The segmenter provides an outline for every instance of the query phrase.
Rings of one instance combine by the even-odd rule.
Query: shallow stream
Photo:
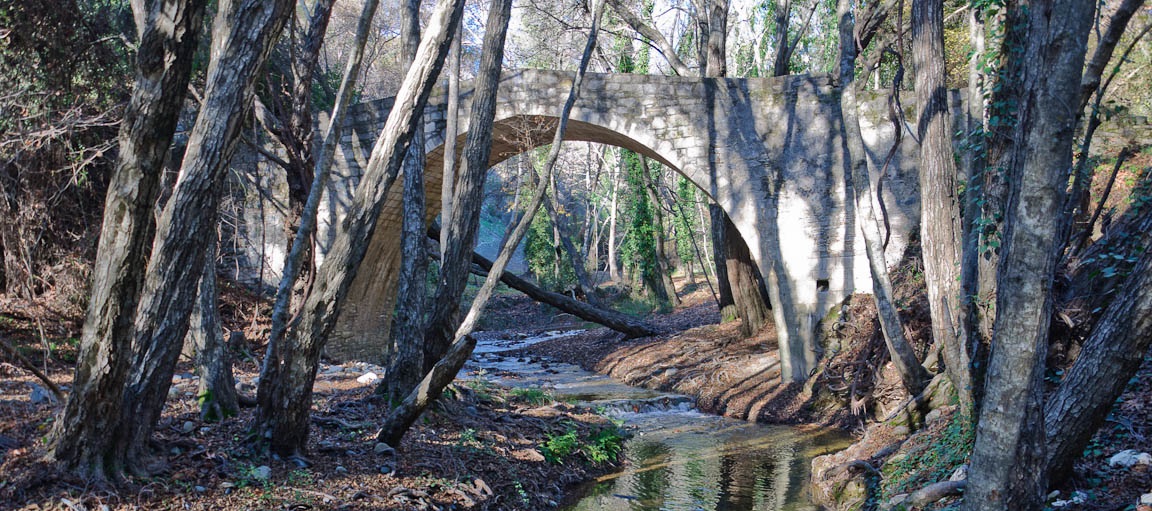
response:
[[[629,462],[622,472],[610,474],[577,490],[567,510],[701,511],[796,511],[817,509],[807,497],[811,458],[847,447],[852,440],[841,432],[817,428],[763,425],[698,413],[690,397],[627,386],[609,377],[585,371],[574,365],[536,359],[504,356],[503,353],[574,333],[550,332],[539,336],[513,339],[481,339],[467,369],[505,386],[547,389],[556,399],[593,407],[624,422],[634,436],[625,443],[623,455]]]

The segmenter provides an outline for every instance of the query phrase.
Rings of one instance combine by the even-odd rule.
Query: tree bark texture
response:
[[[963,152],[965,189],[963,203],[962,241],[960,270],[961,290],[961,312],[967,336],[963,341],[967,344],[970,362],[969,380],[972,386],[973,417],[977,416],[982,394],[984,368],[986,367],[988,339],[981,335],[978,301],[979,293],[980,230],[977,221],[981,215],[981,203],[984,193],[983,187],[984,175],[988,172],[985,150],[986,135],[985,128],[985,89],[986,77],[981,63],[985,58],[985,25],[983,8],[972,6],[969,18],[969,31],[973,54],[969,58],[969,83],[965,92],[967,100],[965,115],[965,139],[967,148]]]
[[[119,427],[121,400],[131,356],[132,325],[153,237],[154,207],[165,157],[173,136],[189,80],[190,71],[205,8],[204,0],[151,0],[132,3],[139,40],[134,87],[119,134],[120,160],[109,183],[89,302],[72,391],[54,430],[48,457],[73,473],[96,478],[119,477],[123,460],[106,458],[112,441],[110,433]]]
[[[730,222],[721,207],[715,203],[709,203],[710,230],[712,241],[712,251],[718,290],[718,307],[720,311],[722,322],[733,321],[741,316],[736,306],[727,263],[728,257],[728,243],[726,239],[726,224]]]
[[[892,301],[893,294],[880,233],[880,227],[873,209],[873,196],[864,144],[859,125],[857,91],[858,85],[854,78],[856,61],[859,49],[856,45],[850,3],[846,0],[839,0],[838,7],[840,46],[839,72],[841,91],[841,110],[843,122],[845,159],[849,167],[860,231],[863,236],[873,284],[873,296],[878,312],[878,317],[887,349],[905,387],[911,395],[918,395],[929,380],[927,372],[920,363],[906,337],[896,309]]]
[[[1091,58],[1086,66],[1081,82],[1081,88],[1079,102],[1079,110],[1083,111],[1092,96],[1100,86],[1103,73],[1124,33],[1129,22],[1134,15],[1144,4],[1146,0],[1122,0],[1110,18],[1105,32],[1098,42]]]
[[[153,428],[161,413],[195,301],[206,255],[204,248],[214,242],[218,193],[236,143],[257,75],[291,12],[292,1],[237,0],[221,2],[214,24],[213,59],[209,65],[204,100],[191,134],[175,189],[160,218],[134,325],[133,346],[134,357],[123,404],[121,426],[117,431],[117,450],[136,464],[144,459]],[[135,472],[144,473],[144,467],[137,465]]]
[[[482,202],[483,183],[488,167],[488,160],[491,150],[492,127],[505,44],[507,17],[503,10],[511,8],[508,0],[501,0],[490,7],[478,75],[475,80],[475,88],[469,122],[470,129],[463,149],[451,214],[444,223],[446,245],[441,247],[442,258],[440,275],[425,334],[423,372],[427,373],[440,358],[444,356],[453,340],[458,323],[460,305],[469,274],[471,255],[475,248],[476,236],[479,226],[479,213]]]
[[[334,325],[347,293],[363,259],[386,197],[397,177],[413,133],[419,128],[421,114],[444,62],[451,39],[462,16],[463,2],[459,0],[441,0],[429,20],[416,57],[405,78],[397,95],[395,104],[377,141],[353,201],[354,206],[336,233],[332,248],[317,272],[313,288],[297,320],[290,330],[276,359],[265,364],[274,366],[275,382],[261,381],[261,396],[256,418],[255,435],[274,452],[283,456],[298,456],[304,453],[308,434],[312,390],[321,351]]]
[[[427,281],[426,227],[425,222],[426,210],[423,174],[425,158],[423,129],[417,129],[413,135],[404,164],[403,177],[404,200],[401,233],[401,264],[397,300],[390,338],[395,346],[384,383],[389,402],[398,401],[408,394],[420,381],[422,376],[424,323]],[[401,18],[402,59],[411,63],[419,43],[419,14],[420,0],[402,0],[400,4]]]
[[[1152,252],[1145,251],[1123,284],[1117,296],[1094,327],[1079,356],[1054,394],[1049,397],[1045,411],[1045,426],[1048,449],[1046,471],[1051,481],[1059,482],[1071,474],[1072,464],[1081,454],[1095,433],[1104,423],[1110,410],[1142,363],[1152,341]]]
[[[1080,79],[1095,3],[1088,0],[1035,0],[1027,11],[1030,17],[1014,149],[1007,170],[1009,189],[1005,223],[1003,253],[999,268],[993,348],[988,369],[986,391],[978,425],[964,510],[1001,510],[1038,509],[1043,501],[1045,489],[1044,467],[1046,460],[1043,400],[1043,375],[1052,302],[1051,292],[1061,226],[1059,217],[1068,180],[1077,112],[1069,106],[1078,104]]]
[[[933,341],[940,346],[947,372],[958,395],[961,414],[967,415],[973,412],[972,384],[970,374],[970,362],[961,306],[960,264],[962,235],[959,200],[957,196],[956,170],[951,133],[952,127],[945,76],[943,21],[943,0],[912,0],[912,30],[917,110],[917,137],[920,141],[921,239],[925,277],[931,315]]]
[[[725,267],[731,287],[732,296],[737,313],[741,319],[741,333],[746,337],[753,335],[761,329],[768,322],[773,320],[768,293],[758,267],[753,261],[749,248],[733,222],[722,210],[721,213],[724,224],[724,238],[727,246]]]
[[[201,419],[205,421],[219,421],[236,415],[239,411],[239,405],[232,368],[232,360],[223,336],[219,315],[215,250],[206,258],[196,301],[191,314],[189,330],[185,342],[191,342],[194,347],[197,372],[200,377],[197,398],[199,402]]]

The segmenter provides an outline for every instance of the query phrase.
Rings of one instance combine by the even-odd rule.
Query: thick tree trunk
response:
[[[709,212],[713,259],[718,290],[718,304],[722,322],[733,321],[740,317],[735,301],[727,264],[728,258],[728,243],[726,237],[726,224],[730,222],[721,207],[715,203],[709,203]]]
[[[1014,148],[1007,174],[1010,190],[999,274],[992,356],[989,362],[985,403],[981,408],[964,510],[1000,510],[1039,509],[1044,498],[1046,457],[1043,400],[1043,377],[1052,301],[1051,292],[1062,218],[1053,213],[1061,210],[1071,166],[1071,150],[1077,113],[1068,106],[1077,104],[1087,37],[1096,3],[1088,0],[1045,0],[1033,3],[1028,10],[1030,20],[1024,61],[1024,73]]]
[[[1125,281],[1114,300],[1094,327],[1079,356],[1056,391],[1048,400],[1045,411],[1045,426],[1048,449],[1046,471],[1051,481],[1058,482],[1071,475],[1072,464],[1081,454],[1095,433],[1105,421],[1110,410],[1142,363],[1152,341],[1152,252],[1145,251]]]
[[[464,145],[451,216],[446,219],[442,228],[447,231],[446,244],[441,247],[442,260],[440,276],[425,332],[423,370],[426,374],[447,351],[454,338],[463,292],[468,280],[471,255],[474,249],[479,225],[479,213],[482,202],[483,183],[488,167],[492,136],[491,127],[495,116],[496,98],[503,60],[507,15],[503,11],[510,8],[510,0],[500,0],[490,7],[479,70],[476,80],[469,123],[470,130]]]
[[[123,425],[116,431],[118,454],[133,463],[135,473],[147,473],[146,467],[142,466],[153,428],[161,413],[195,301],[206,255],[203,247],[210,245],[215,235],[217,195],[236,144],[246,108],[251,102],[253,83],[290,13],[292,1],[237,0],[221,3],[214,25],[213,59],[209,66],[204,101],[190,136],[176,187],[161,216],[134,325],[133,350],[135,354],[121,412]]]
[[[199,284],[198,295],[190,317],[190,326],[185,343],[191,342],[194,347],[197,372],[200,377],[197,398],[199,402],[201,419],[207,421],[219,421],[236,415],[239,411],[239,405],[232,368],[232,360],[224,339],[219,317],[215,250],[205,260],[203,273]]]
[[[460,0],[441,0],[429,20],[414,63],[410,68],[396,97],[395,104],[377,141],[353,201],[354,206],[338,230],[332,247],[318,271],[311,293],[275,359],[264,364],[274,368],[275,381],[261,380],[259,404],[254,431],[259,442],[267,442],[272,451],[282,456],[299,456],[304,453],[308,435],[312,390],[321,351],[332,329],[375,230],[383,204],[398,174],[413,133],[418,129],[420,116],[447,54],[451,39],[461,18],[464,2]]]
[[[496,261],[473,301],[467,314],[454,334],[453,345],[424,378],[418,388],[411,393],[404,402],[390,413],[376,437],[377,441],[394,446],[398,445],[403,435],[427,407],[442,394],[444,388],[456,375],[470,356],[476,343],[470,335],[513,253],[522,240],[534,216],[544,201],[553,170],[559,155],[569,115],[577,98],[595,43],[604,3],[600,2],[595,9],[592,25],[585,49],[565,103],[562,109],[549,153],[544,166],[544,172],[524,213],[503,242]],[[504,4],[493,3],[492,8],[498,19],[489,19],[487,30],[500,30],[501,36],[506,35],[510,13],[511,0],[504,0]],[[466,165],[479,163],[469,158]],[[502,49],[499,44],[497,54],[502,57]]]
[[[974,411],[966,330],[961,309],[960,269],[962,233],[954,156],[951,135],[952,126],[948,103],[945,73],[942,0],[912,0],[913,57],[915,68],[915,85],[918,119],[917,134],[920,141],[921,239],[925,277],[931,314],[933,341],[940,346],[947,372],[958,395],[961,414],[968,415]]]
[[[905,387],[911,395],[918,395],[929,380],[929,375],[920,363],[906,337],[896,309],[892,301],[893,294],[880,234],[880,226],[872,209],[873,197],[864,145],[859,126],[857,93],[858,83],[854,80],[855,64],[859,49],[856,44],[849,0],[840,0],[838,4],[838,16],[840,20],[840,48],[839,71],[841,91],[841,109],[845,141],[845,159],[850,167],[850,175],[854,193],[859,229],[863,236],[873,283],[873,296],[878,312],[878,317],[888,351]]]
[[[119,134],[120,160],[108,186],[103,223],[93,275],[92,292],[85,321],[72,391],[60,418],[56,422],[48,455],[68,471],[95,478],[119,477],[125,460],[108,456],[113,439],[111,433],[119,428],[121,400],[131,356],[132,325],[152,241],[154,224],[153,208],[158,192],[161,172],[187,88],[206,2],[201,0],[151,0],[132,3],[139,40],[134,88]]]
[[[726,255],[726,270],[731,286],[732,297],[738,314],[741,319],[741,332],[745,337],[753,335],[772,319],[772,315],[767,290],[758,268],[752,260],[750,251],[736,227],[727,215],[721,212],[724,220],[725,240],[728,247]]]
[[[423,177],[425,157],[423,130],[418,128],[413,135],[404,164],[404,198],[401,240],[401,263],[397,301],[390,337],[395,348],[384,383],[388,402],[397,402],[405,396],[421,381],[423,364],[423,341],[428,265],[425,245],[426,235],[426,219],[425,190]],[[419,43],[419,12],[420,0],[405,0],[401,3],[401,19],[402,59],[410,63],[414,57]]]

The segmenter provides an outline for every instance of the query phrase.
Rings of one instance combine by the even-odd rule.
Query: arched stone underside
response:
[[[830,308],[854,292],[869,292],[873,285],[852,204],[853,197],[839,112],[839,92],[826,76],[795,76],[761,79],[713,79],[617,74],[589,74],[570,118],[565,139],[610,144],[634,150],[679,171],[726,210],[744,238],[768,284],[781,351],[781,369],[788,378],[803,379],[814,369],[821,353],[815,341],[817,324]],[[389,196],[381,220],[327,351],[336,358],[377,359],[384,353],[397,282],[401,196],[398,184]],[[570,86],[572,73],[525,70],[505,73],[499,93],[491,165],[549,141]],[[334,174],[327,186],[320,224],[321,254],[331,239],[333,225],[342,218],[374,140],[387,117],[390,99],[355,106],[350,114]],[[919,216],[915,141],[906,135],[884,175],[884,199],[893,235],[886,251],[890,264],[899,258]],[[425,112],[429,219],[439,213],[446,97],[435,94]],[[894,138],[884,101],[875,99],[862,105],[861,120],[874,186]],[[471,91],[466,88],[461,107],[461,133],[466,133]]]

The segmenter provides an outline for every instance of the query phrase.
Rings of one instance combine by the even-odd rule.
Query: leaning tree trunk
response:
[[[753,262],[749,248],[731,219],[721,211],[724,219],[724,238],[727,245],[725,268],[731,285],[732,298],[741,321],[741,334],[746,337],[753,335],[772,319],[770,303],[763,279],[758,267]]]
[[[298,318],[286,337],[276,359],[266,362],[275,381],[261,381],[259,403],[254,430],[258,442],[266,442],[273,452],[282,456],[303,456],[308,436],[312,391],[321,353],[365,254],[386,198],[397,177],[413,133],[420,127],[419,119],[445,59],[452,35],[461,18],[464,2],[460,0],[441,0],[426,26],[427,32],[397,95],[394,106],[378,139],[352,203],[353,207],[337,231],[332,247],[318,271],[313,287]]]
[[[502,10],[511,6],[505,6],[506,0],[490,6],[479,71],[476,78],[469,123],[469,131],[462,154],[464,160],[458,174],[453,208],[443,227],[447,232],[445,245],[440,248],[442,257],[440,276],[425,332],[423,373],[427,373],[446,353],[454,338],[463,292],[468,280],[471,255],[474,249],[479,225],[479,213],[482,202],[483,183],[488,167],[496,105],[496,98],[503,60],[505,36],[500,26],[507,23]]]
[[[109,458],[113,433],[120,427],[120,406],[131,355],[132,324],[152,242],[154,223],[153,208],[159,189],[160,176],[187,89],[191,67],[206,3],[202,0],[151,0],[132,3],[139,40],[133,93],[125,112],[119,137],[119,162],[109,184],[88,307],[73,385],[68,402],[55,425],[48,456],[67,470],[89,478],[119,477],[124,459]]]
[[[912,15],[913,59],[915,67],[915,89],[918,115],[917,134],[920,141],[921,243],[934,342],[940,346],[947,373],[957,393],[961,414],[967,416],[974,412],[965,316],[962,312],[960,273],[962,231],[951,132],[952,126],[948,103],[945,76],[943,21],[943,0],[912,0]]]
[[[245,111],[252,100],[252,85],[291,12],[292,1],[237,0],[221,3],[215,22],[212,54],[218,56],[210,62],[203,105],[189,138],[180,177],[160,219],[134,326],[133,349],[135,354],[121,412],[121,426],[114,434],[116,441],[114,456],[122,456],[133,463],[133,472],[148,473],[143,465],[154,426],[162,411],[195,300],[206,255],[204,248],[214,240],[217,202],[226,167],[235,148]]]
[[[1096,325],[1075,362],[1056,391],[1048,400],[1045,411],[1045,425],[1048,450],[1046,471],[1051,481],[1059,482],[1071,475],[1072,464],[1080,455],[1095,433],[1104,423],[1110,410],[1142,363],[1152,341],[1152,252],[1146,251],[1123,284],[1118,294]]]
[[[906,337],[896,309],[892,301],[892,286],[888,274],[879,225],[873,210],[873,194],[868,171],[866,154],[859,126],[857,92],[857,83],[854,79],[856,59],[858,52],[848,0],[839,0],[838,15],[840,22],[840,45],[839,73],[841,89],[841,109],[845,141],[845,158],[849,166],[860,230],[863,236],[873,283],[873,294],[883,335],[888,351],[905,387],[911,395],[918,395],[929,380],[927,372],[920,363]]]
[[[571,265],[576,276],[578,285],[588,303],[598,307],[602,306],[596,296],[596,290],[584,265],[585,258],[576,247],[568,233],[568,224],[558,213],[550,198],[544,202],[544,206],[556,231],[561,246]]]
[[[740,317],[736,306],[727,265],[728,256],[727,251],[728,243],[726,239],[726,223],[730,222],[723,210],[719,205],[713,202],[709,204],[710,229],[714,268],[714,272],[716,276],[718,291],[718,305],[722,322],[733,321]]]
[[[194,347],[197,372],[200,377],[197,398],[200,405],[200,416],[203,421],[218,421],[237,415],[239,411],[239,405],[232,368],[232,360],[223,336],[219,315],[215,249],[205,259],[203,271],[199,285],[197,298],[191,314],[189,331],[185,342],[191,342]]]
[[[592,25],[585,49],[565,103],[561,111],[553,141],[544,168],[544,176],[539,180],[530,202],[513,230],[504,241],[491,270],[474,299],[466,316],[454,334],[454,342],[444,357],[437,362],[418,387],[397,407],[389,415],[377,435],[376,440],[396,447],[405,433],[428,406],[443,393],[443,389],[453,380],[473,351],[475,342],[471,334],[495,286],[545,198],[553,170],[559,155],[569,115],[577,98],[595,43],[603,8],[602,0],[595,8]],[[499,8],[498,19],[489,19],[488,30],[500,30],[501,40],[506,33],[510,14],[511,0],[505,0],[503,5],[494,3],[491,9],[495,11]],[[502,56],[502,44],[498,44],[498,56]],[[469,166],[478,163],[469,159],[465,164]]]
[[[1079,85],[1095,3],[1089,0],[1044,0],[1033,3],[1028,10],[1030,17],[1026,50],[1023,56],[1024,76],[1014,148],[1006,178],[1010,186],[999,275],[992,357],[989,362],[984,402],[980,413],[964,510],[998,510],[1039,509],[1045,494],[1046,439],[1044,431],[1043,378],[1052,303],[1051,293],[1062,219],[1055,212],[1061,211],[1068,180],[1077,112],[1070,108],[1079,98]]]
[[[279,381],[278,371],[282,360],[282,351],[296,288],[305,288],[305,283],[297,283],[304,265],[309,262],[323,186],[329,176],[337,144],[341,137],[341,128],[354,93],[366,42],[372,28],[372,22],[380,0],[366,0],[359,19],[353,49],[349,57],[319,153],[315,156],[315,166],[308,196],[300,216],[298,229],[286,259],[273,304],[269,337],[261,372],[257,396],[261,408],[266,409],[272,406],[267,400],[270,396],[269,383]]]

